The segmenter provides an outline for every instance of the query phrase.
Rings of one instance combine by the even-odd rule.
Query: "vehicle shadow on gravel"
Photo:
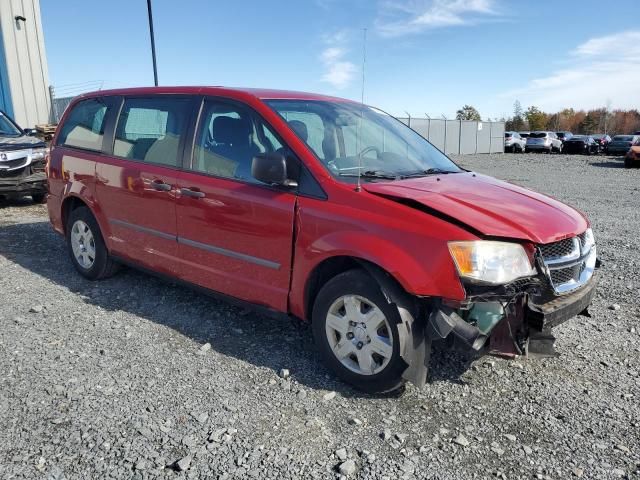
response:
[[[289,369],[294,379],[309,388],[340,391],[345,397],[361,397],[368,396],[340,382],[324,367],[316,351],[308,324],[297,321],[286,321],[251,311],[131,269],[125,269],[110,279],[92,283],[79,275],[70,262],[63,239],[53,231],[47,221],[5,225],[0,225],[0,255],[31,272],[67,289],[77,295],[79,301],[99,307],[107,312],[126,312],[170,328],[192,339],[200,345],[207,343],[217,352],[277,372],[283,368]],[[430,382],[461,382],[460,376],[467,370],[475,356],[469,353],[449,350],[435,344],[431,357]],[[48,298],[34,298],[33,303],[47,306]],[[72,310],[79,310],[80,306],[74,305]]]
[[[609,168],[624,168],[624,157],[611,157],[610,159],[594,162],[590,162],[590,166]]]
[[[11,207],[16,208],[32,206],[37,205],[30,197],[7,197],[0,195],[0,209]]]

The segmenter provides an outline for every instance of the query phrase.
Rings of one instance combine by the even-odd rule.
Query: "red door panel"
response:
[[[122,159],[108,157],[96,166],[96,196],[108,224],[107,242],[115,254],[157,271],[175,276],[179,270],[178,251],[176,236],[176,225],[175,188],[177,181],[175,170],[160,166]]]
[[[188,281],[225,294],[286,312],[290,277],[295,195],[249,184],[185,171],[180,173],[178,180],[178,192],[184,188],[199,195],[178,193],[176,205],[179,252],[183,263],[182,278]]]

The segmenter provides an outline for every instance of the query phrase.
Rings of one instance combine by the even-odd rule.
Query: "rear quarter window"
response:
[[[73,106],[67,118],[61,128],[57,143],[57,145],[61,145],[95,151],[101,151],[104,137],[105,120],[108,107],[103,99],[87,99],[79,102]]]

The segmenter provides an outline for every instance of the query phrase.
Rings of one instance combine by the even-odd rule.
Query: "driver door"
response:
[[[276,137],[252,109],[242,104],[220,99],[205,99],[196,129],[194,147],[187,168],[179,173],[176,204],[179,253],[183,267],[182,277],[188,281],[227,295],[286,312],[291,269],[294,214],[296,192],[279,189],[260,183],[251,176],[251,164],[254,154],[277,151],[283,147]]]

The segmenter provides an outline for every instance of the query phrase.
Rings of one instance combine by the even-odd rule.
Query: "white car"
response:
[[[562,152],[563,144],[555,132],[543,131],[535,131],[530,133],[529,137],[527,138],[525,150],[526,152],[530,152],[534,151],[551,153],[558,152],[558,153]]]
[[[505,131],[505,152],[520,153],[524,153],[526,145],[526,139],[521,136],[518,132],[510,131]]]

